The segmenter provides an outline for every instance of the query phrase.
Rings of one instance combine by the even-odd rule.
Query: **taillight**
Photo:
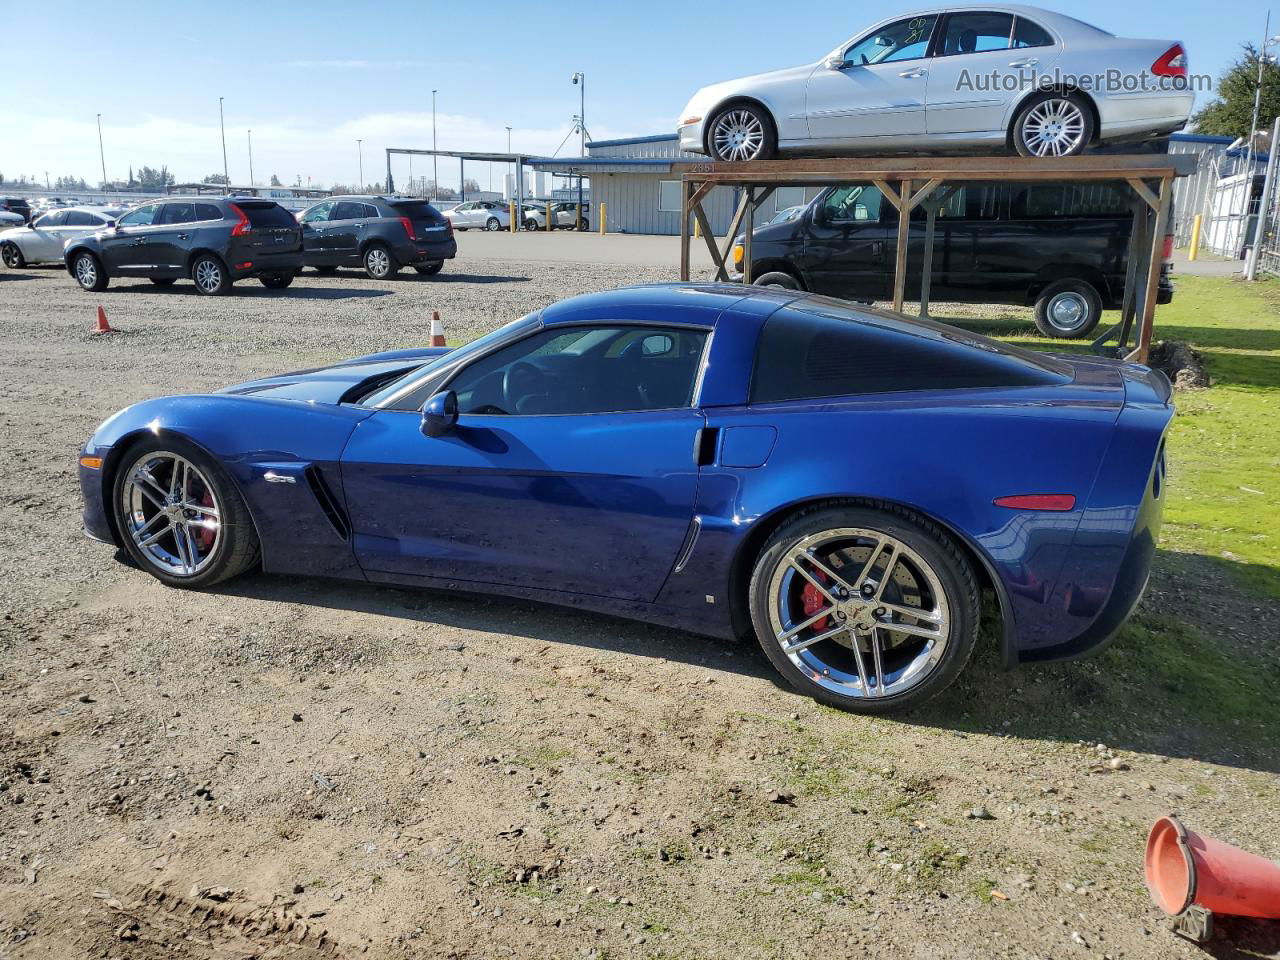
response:
[[[238,206],[234,204],[229,204],[230,209],[238,216],[239,220],[237,224],[232,228],[231,235],[236,237],[245,235],[251,231],[252,227],[249,219],[242,209]]]
[[[1013,509],[1064,512],[1073,510],[1075,503],[1075,495],[1061,494],[1028,494],[999,497],[993,501],[994,505]]]
[[[446,217],[444,221],[447,226],[447,233],[452,235],[454,231],[453,221]]]
[[[1165,234],[1163,244],[1163,259],[1169,261],[1173,259],[1174,244],[1175,238],[1174,234]]]
[[[412,241],[416,239],[412,223],[409,217],[400,217],[399,220],[406,231],[408,239]]]
[[[1171,47],[1154,62],[1151,68],[1153,74],[1157,76],[1180,77],[1188,76],[1186,52],[1179,42]]]

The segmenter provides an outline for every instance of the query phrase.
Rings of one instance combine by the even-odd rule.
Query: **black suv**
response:
[[[326,274],[335,272],[340,266],[362,266],[372,279],[385,280],[395,275],[402,266],[412,266],[421,275],[434,275],[442,269],[444,260],[456,257],[457,246],[451,222],[427,201],[415,198],[388,196],[350,196],[327,199],[308,208],[299,217],[303,232],[304,264]]]
[[[168,286],[181,278],[191,277],[199,293],[206,295],[227,294],[235,280],[255,276],[269,289],[287,288],[302,266],[302,232],[293,215],[274,201],[248,197],[206,198],[166,198],[138,206],[119,217],[113,227],[70,242],[63,255],[67,269],[86,291],[102,291],[111,278],[146,277],[159,286]]]
[[[962,183],[946,191],[936,219],[930,290],[930,301],[1034,305],[1036,325],[1045,336],[1064,338],[1086,337],[1097,325],[1104,309],[1118,308],[1123,298],[1134,201],[1125,188],[1108,183],[1074,184],[1047,182],[1031,184]],[[891,298],[897,241],[897,212],[872,183],[852,183],[824,189],[797,217],[759,227],[752,234],[752,277],[755,284],[792,288],[854,300],[879,301]],[[906,299],[920,298],[927,215],[923,204],[912,210],[908,234]],[[1157,303],[1171,301],[1172,235],[1166,235]],[[734,267],[740,269],[743,250],[740,237],[733,251]]]
[[[28,223],[32,220],[32,212],[29,203],[25,198],[9,196],[0,196],[0,209],[23,216],[25,221]]]

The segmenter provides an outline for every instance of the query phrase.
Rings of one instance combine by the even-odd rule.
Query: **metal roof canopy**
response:
[[[534,158],[526,154],[477,151],[456,151],[385,147],[387,167],[386,188],[389,193],[394,193],[395,189],[391,165],[393,155],[423,156],[457,158],[460,166],[459,200],[465,203],[465,161],[470,160],[480,162],[512,164],[516,165],[518,174],[515,178],[516,198],[517,206],[523,206],[523,182],[522,167]],[[440,185],[436,184],[437,192]]]
[[[331,190],[307,188],[284,185],[277,186],[267,185],[227,185],[201,182],[197,183],[175,184],[166,186],[166,195],[184,194],[201,195],[251,196],[258,197],[264,191],[288,191],[296,198],[321,198],[333,195]],[[266,199],[278,199],[273,196]],[[289,199],[287,196],[279,199]]]
[[[690,280],[690,216],[696,220],[715,264],[717,280],[728,280],[727,260],[740,226],[743,226],[743,283],[751,283],[751,246],[755,210],[781,186],[823,186],[860,181],[873,182],[899,213],[892,309],[901,312],[904,303],[910,212],[922,204],[927,212],[920,315],[927,315],[937,213],[946,199],[962,183],[989,181],[1032,183],[1120,182],[1128,184],[1134,195],[1134,219],[1128,250],[1126,279],[1119,322],[1092,342],[1095,349],[1104,352],[1107,341],[1116,338],[1115,354],[1145,363],[1150,347],[1162,257],[1163,238],[1169,221],[1173,178],[1194,174],[1197,159],[1194,155],[1124,154],[1040,159],[1015,156],[985,157],[874,157],[725,162],[674,162],[671,170],[682,178],[680,279]],[[729,227],[723,248],[718,247],[701,202],[714,187],[722,185],[742,188],[742,196]],[[1128,339],[1138,320],[1135,347],[1128,351]]]

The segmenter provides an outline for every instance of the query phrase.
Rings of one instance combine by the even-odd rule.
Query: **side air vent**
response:
[[[319,469],[313,465],[308,465],[303,472],[313,494],[338,536],[345,541],[350,538],[350,523],[345,511],[332,492]]]

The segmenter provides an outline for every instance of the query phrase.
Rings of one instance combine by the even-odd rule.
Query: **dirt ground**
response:
[[[95,425],[119,408],[152,395],[210,389],[239,379],[423,341],[431,308],[441,309],[451,340],[465,339],[565,295],[672,275],[668,268],[495,260],[471,255],[432,280],[302,277],[284,293],[247,283],[233,298],[199,298],[188,283],[166,290],[131,281],[88,296],[55,268],[2,272],[0,299],[0,957],[698,957],[1192,958],[1206,951],[1173,936],[1142,888],[1141,857],[1147,826],[1174,809],[1192,826],[1256,851],[1280,856],[1280,743],[1259,743],[1246,726],[1211,738],[1180,729],[1178,715],[1142,716],[1098,678],[1124,657],[1001,673],[990,652],[978,658],[963,682],[920,715],[870,720],[822,708],[778,685],[758,651],[630,622],[497,599],[251,575],[204,594],[170,590],[81,534],[74,456]],[[1216,582],[1211,605],[1196,603],[1210,575],[1186,557],[1161,560],[1146,604],[1232,625],[1222,640],[1273,652],[1278,605]],[[1280,956],[1280,925],[1228,920],[1210,956]],[[99,301],[122,335],[94,339],[87,332]]]

